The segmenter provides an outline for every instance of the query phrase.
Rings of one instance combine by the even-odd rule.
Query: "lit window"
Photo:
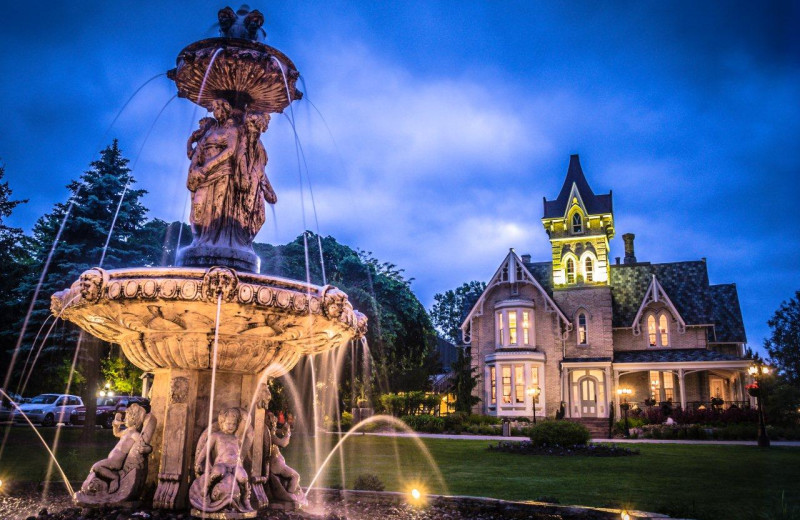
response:
[[[657,371],[649,371],[650,384],[651,392],[651,398],[659,401],[661,400],[660,393],[661,384],[660,381],[660,373]]]
[[[592,258],[587,256],[584,261],[584,277],[587,282],[593,282],[593,263]]]
[[[531,386],[535,387],[539,385],[539,379],[538,368],[537,366],[533,366],[531,370]]]
[[[588,342],[587,331],[587,321],[585,313],[580,313],[578,317],[578,343],[585,346]]]
[[[647,319],[648,334],[649,342],[649,346],[657,346],[656,321],[654,315],[649,315]]]
[[[578,233],[582,232],[582,219],[579,213],[578,214],[577,212],[573,214],[572,221],[572,232],[574,233]]]
[[[512,345],[517,345],[517,311],[509,311],[508,314],[509,343]]]
[[[490,366],[490,379],[491,387],[490,394],[491,398],[490,400],[491,404],[496,404],[497,399],[496,392],[496,370],[495,366]]]
[[[647,315],[646,321],[647,325],[648,341],[649,346],[654,347],[669,347],[669,320],[667,312],[663,311],[658,314],[652,313]]]
[[[514,365],[514,376],[515,398],[515,403],[524,403],[525,394],[524,373],[524,365]]]
[[[672,372],[663,372],[663,382],[665,398],[666,401],[672,401],[674,398],[674,380]]]
[[[498,321],[499,341],[500,345],[504,345],[505,343],[505,339],[504,322],[503,315],[502,311],[497,313],[498,317]]]
[[[502,374],[502,399],[504,404],[511,404],[511,366],[501,366]]]
[[[666,314],[662,313],[659,318],[659,330],[660,334],[661,346],[669,346],[669,341],[668,322]]]
[[[568,258],[566,265],[566,275],[567,283],[575,283],[575,264],[572,258]]]
[[[522,326],[523,328],[523,340],[525,345],[530,345],[529,336],[529,332],[530,324],[529,315],[530,315],[529,311],[522,311],[523,318],[523,322]]]

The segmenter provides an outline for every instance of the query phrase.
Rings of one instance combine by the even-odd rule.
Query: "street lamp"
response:
[[[632,389],[623,387],[618,389],[617,392],[619,395],[621,400],[620,407],[624,413],[624,423],[625,437],[628,438],[630,437],[628,422],[628,412],[630,405],[628,402],[628,398],[632,393]]]
[[[533,418],[533,424],[536,424],[536,407],[538,403],[538,398],[541,392],[540,388],[537,386],[532,386],[527,389],[527,394],[531,396],[532,400]]]
[[[757,405],[759,420],[758,447],[770,447],[770,441],[767,435],[765,425],[764,414],[762,405],[763,395],[763,388],[761,384],[760,378],[770,373],[769,367],[757,359],[748,369],[748,373],[754,378],[754,384],[748,388],[751,394],[755,394]]]

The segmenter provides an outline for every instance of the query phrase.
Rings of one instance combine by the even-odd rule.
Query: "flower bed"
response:
[[[488,445],[490,451],[531,455],[564,456],[581,456],[614,457],[635,455],[639,455],[639,450],[616,445],[617,444],[597,444],[593,443],[568,446],[552,445],[545,444],[537,446],[529,441],[501,441],[496,445]]]

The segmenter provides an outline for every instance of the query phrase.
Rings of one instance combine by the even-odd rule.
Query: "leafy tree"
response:
[[[253,244],[262,261],[261,272],[302,280],[306,279],[306,243],[308,247],[309,264],[308,269],[310,281],[316,284],[329,283],[345,291],[354,307],[367,315],[369,322],[367,337],[370,350],[368,355],[357,348],[358,356],[371,355],[373,369],[371,383],[382,391],[401,391],[426,388],[430,375],[436,372],[434,333],[428,314],[411,290],[411,282],[395,264],[377,261],[369,252],[361,252],[339,243],[332,237],[321,238],[310,232],[285,245]],[[351,388],[350,374],[346,370],[340,383],[342,390]],[[325,270],[325,280],[319,255],[321,241]],[[362,366],[363,359],[359,359],[356,366]]]
[[[472,308],[486,288],[485,282],[477,281],[472,281],[464,284],[454,290],[449,290],[443,293],[439,293],[434,296],[434,304],[430,311],[431,321],[441,335],[456,345],[461,342],[460,326]]]
[[[458,359],[452,364],[453,374],[453,384],[452,389],[455,396],[455,408],[457,412],[471,413],[472,407],[482,400],[472,393],[479,382],[479,377],[477,373],[479,367],[471,365],[471,356],[468,355],[465,348],[459,348]]]
[[[796,291],[794,298],[784,301],[767,323],[771,329],[771,336],[765,340],[764,346],[770,357],[770,363],[778,369],[779,374],[785,378],[787,382],[800,388],[800,291]]]
[[[112,347],[107,357],[101,360],[101,371],[104,381],[110,384],[112,389],[117,393],[131,395],[141,393],[141,380],[142,370],[132,364],[120,352],[114,352],[115,348]]]

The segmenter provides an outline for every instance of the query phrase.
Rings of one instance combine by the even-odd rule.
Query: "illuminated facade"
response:
[[[544,262],[532,262],[530,256],[509,252],[462,325],[463,341],[471,346],[473,363],[482,375],[476,391],[482,402],[474,408],[477,413],[511,417],[531,417],[535,407],[537,416],[553,416],[563,403],[566,417],[598,421],[619,406],[615,391],[623,387],[632,389],[629,401],[644,406],[644,399],[684,407],[708,406],[713,396],[722,398],[726,406],[746,404],[745,373],[749,362],[742,357],[746,340],[735,284],[710,285],[705,260],[657,264],[636,260],[633,234],[625,234],[625,262],[609,260],[609,242],[615,236],[612,194],[595,195],[587,182],[576,154],[572,156],[561,192],[555,200],[544,200],[543,225],[551,243],[552,259]]]

